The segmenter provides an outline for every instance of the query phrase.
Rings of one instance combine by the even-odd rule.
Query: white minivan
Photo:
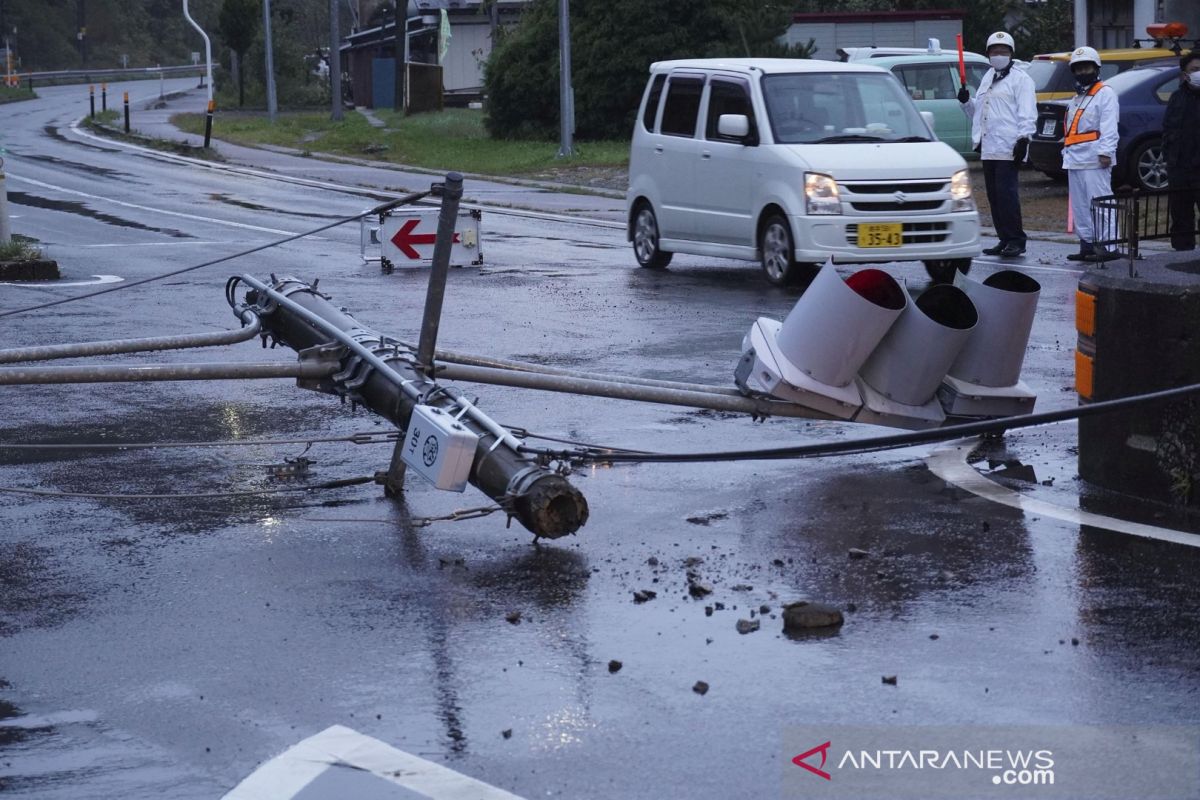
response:
[[[897,79],[886,70],[865,64],[789,59],[701,59],[653,63],[635,123],[630,156],[630,185],[627,195],[628,237],[642,267],[665,268],[674,252],[759,261],[769,282],[784,285],[829,259],[845,263],[923,260],[933,280],[950,281],[956,269],[965,273],[980,250],[978,217],[965,160],[950,147],[938,140]]]

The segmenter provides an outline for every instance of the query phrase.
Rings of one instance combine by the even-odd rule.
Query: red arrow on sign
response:
[[[436,233],[418,234],[413,232],[420,221],[419,219],[410,219],[391,237],[391,242],[408,258],[412,260],[420,259],[421,255],[414,247],[414,245],[427,245],[436,243]],[[459,232],[454,232],[452,242],[457,243],[461,242]]]

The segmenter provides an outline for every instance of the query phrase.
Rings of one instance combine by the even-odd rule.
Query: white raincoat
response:
[[[972,144],[979,149],[983,160],[1012,160],[1014,148],[1018,139],[1032,137],[1036,129],[1037,114],[1035,85],[1025,70],[1026,64],[1014,61],[1008,75],[999,81],[995,80],[996,71],[990,67],[983,77],[976,95],[961,107],[971,120]]]
[[[1078,169],[1097,169],[1101,167],[1098,157],[1107,155],[1112,161],[1111,166],[1116,166],[1116,152],[1119,139],[1118,129],[1119,103],[1116,93],[1112,88],[1102,84],[1094,94],[1076,95],[1067,107],[1064,123],[1066,127],[1066,139],[1063,150],[1063,168],[1067,170]],[[1093,131],[1099,134],[1092,141],[1070,142],[1072,134],[1087,139]]]

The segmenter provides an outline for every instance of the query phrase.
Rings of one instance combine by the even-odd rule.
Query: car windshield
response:
[[[1055,91],[1054,87],[1055,77],[1062,62],[1047,60],[1034,60],[1028,64],[1027,73],[1033,80],[1036,92],[1044,92]]]
[[[764,76],[762,84],[770,125],[776,142],[788,144],[821,144],[825,143],[923,141],[933,140],[931,133],[897,79],[889,74],[865,72],[780,74]]]

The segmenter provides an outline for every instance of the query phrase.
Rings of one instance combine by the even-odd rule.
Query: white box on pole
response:
[[[442,409],[427,405],[416,405],[412,411],[401,454],[403,462],[440,489],[458,492],[464,491],[469,479],[479,437]]]

